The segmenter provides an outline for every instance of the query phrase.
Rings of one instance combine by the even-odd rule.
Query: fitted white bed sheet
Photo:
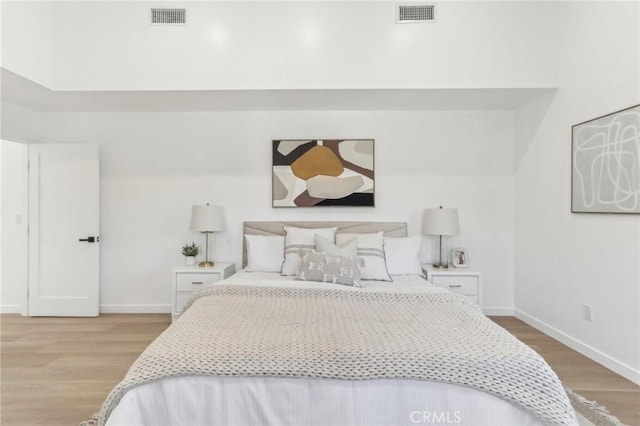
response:
[[[529,413],[491,394],[467,387],[439,382],[409,379],[346,380],[301,378],[251,377],[186,376],[169,378],[141,385],[128,391],[111,415],[107,424],[111,426],[170,425],[192,426],[243,425],[294,425],[298,426],[363,425],[459,424],[460,425],[536,425],[541,424]],[[296,281],[278,274],[241,271],[228,279],[214,284],[325,287],[330,284]],[[393,276],[394,282],[365,281],[360,291],[447,292],[448,290],[433,286],[420,276]]]

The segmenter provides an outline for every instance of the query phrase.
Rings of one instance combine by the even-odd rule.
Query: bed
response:
[[[360,280],[359,287],[304,280],[275,271],[250,271],[255,250],[246,244],[252,238],[243,238],[243,270],[223,281],[217,282],[190,301],[184,313],[146,350],[107,399],[99,416],[99,425],[396,425],[414,424],[531,425],[550,423],[578,424],[559,380],[538,355],[485,317],[467,301],[427,282],[417,269],[415,274],[391,275],[392,281]],[[244,235],[280,237],[286,229],[335,229],[335,236],[381,234],[387,238],[406,239],[406,224],[391,222],[245,222]],[[505,350],[481,349],[471,357],[469,347],[491,346],[492,341],[504,343]],[[473,324],[480,332],[455,337]],[[507,377],[504,372],[513,370],[518,377]]]

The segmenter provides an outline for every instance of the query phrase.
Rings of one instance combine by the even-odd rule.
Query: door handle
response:
[[[89,237],[85,239],[79,239],[80,242],[88,242],[90,243],[99,242],[99,237],[89,236],[91,237]]]

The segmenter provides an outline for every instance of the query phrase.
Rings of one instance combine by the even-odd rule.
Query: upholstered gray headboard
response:
[[[383,231],[385,236],[394,237],[407,237],[407,226],[405,222],[373,222],[351,221],[283,221],[279,222],[244,222],[243,226],[243,255],[242,266],[245,267],[247,263],[246,241],[244,235],[285,235],[283,226],[293,226],[303,228],[314,228],[337,227],[337,233],[369,233]]]

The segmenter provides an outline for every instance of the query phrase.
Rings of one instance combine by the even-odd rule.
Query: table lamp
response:
[[[225,229],[224,210],[222,206],[212,206],[207,203],[206,205],[194,205],[192,209],[191,224],[191,230],[204,233],[206,237],[205,248],[205,261],[199,263],[199,267],[204,268],[209,268],[214,266],[214,262],[209,260],[209,234],[213,232],[223,231]]]
[[[438,263],[434,263],[433,268],[448,268],[448,261],[443,263],[442,254],[442,236],[455,235],[459,234],[460,230],[459,227],[458,210],[453,208],[444,208],[441,206],[438,208],[425,209],[423,217],[422,233],[426,235],[439,235],[439,258]]]

